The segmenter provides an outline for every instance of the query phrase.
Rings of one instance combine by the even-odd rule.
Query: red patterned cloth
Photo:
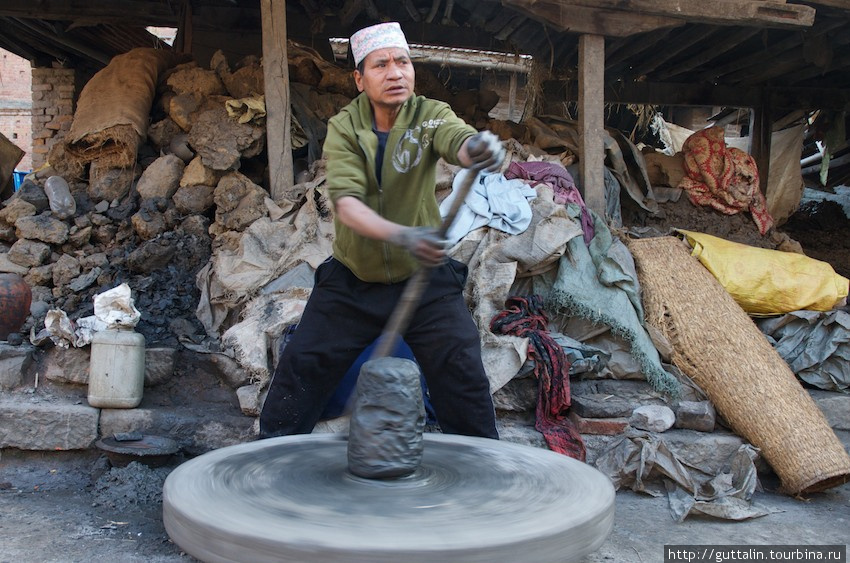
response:
[[[696,205],[708,206],[726,214],[733,214],[743,211],[749,211],[761,234],[764,235],[773,225],[773,220],[768,211],[765,198],[759,187],[759,178],[756,163],[750,155],[734,147],[727,147],[724,140],[724,130],[720,127],[712,127],[695,132],[683,144],[685,176],[678,186],[687,192],[691,202]]]
[[[529,356],[534,362],[534,374],[538,381],[538,399],[536,409],[535,428],[543,434],[547,444],[551,450],[582,461],[586,459],[586,447],[577,429],[566,414],[571,404],[569,377],[570,364],[562,348],[552,337],[547,330],[548,318],[542,307],[543,299],[539,296],[521,297],[515,296],[507,299],[504,310],[495,315],[491,321],[490,330],[496,334],[508,334],[529,338]]]

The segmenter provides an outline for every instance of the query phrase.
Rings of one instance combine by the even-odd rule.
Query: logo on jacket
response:
[[[427,150],[432,141],[434,133],[437,127],[445,122],[445,119],[433,119],[425,121],[413,128],[407,130],[404,134],[393,152],[392,161],[393,167],[397,172],[402,174],[407,173],[421,162],[423,151]]]

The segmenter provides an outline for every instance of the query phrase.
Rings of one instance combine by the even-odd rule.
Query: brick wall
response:
[[[32,109],[31,86],[31,69],[29,61],[7,51],[0,49],[0,132],[26,153],[15,169],[23,171],[28,171],[32,169]]]
[[[44,165],[51,147],[64,138],[71,126],[73,119],[76,85],[75,84],[75,73],[73,69],[51,68],[33,68],[32,73],[32,122],[33,138],[32,161],[34,169]]]

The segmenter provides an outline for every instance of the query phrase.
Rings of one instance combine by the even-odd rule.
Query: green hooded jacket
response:
[[[458,152],[466,138],[478,132],[454,113],[448,104],[420,96],[413,96],[403,105],[389,134],[382,166],[382,183],[378,183],[375,164],[378,140],[373,130],[373,117],[369,98],[361,94],[329,120],[327,136],[324,143],[324,154],[327,160],[327,184],[329,196],[333,202],[344,196],[353,196],[388,220],[407,226],[439,226],[441,220],[435,195],[436,165],[440,157],[458,166]],[[335,218],[334,257],[344,264],[360,279],[367,282],[396,283],[409,277],[418,267],[417,261],[404,249],[389,243],[361,237]]]

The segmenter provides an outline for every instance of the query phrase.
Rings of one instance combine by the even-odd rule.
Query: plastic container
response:
[[[133,408],[139,405],[143,396],[145,344],[144,336],[130,329],[109,329],[95,333],[92,339],[88,391],[88,402],[92,407],[109,408]]]
[[[23,183],[27,174],[31,172],[21,171],[14,170],[13,175],[14,191],[17,191]]]
[[[65,219],[73,216],[76,212],[76,203],[70,192],[70,188],[66,180],[60,176],[51,176],[46,180],[44,188],[45,194],[47,195],[51,211],[58,219]]]

